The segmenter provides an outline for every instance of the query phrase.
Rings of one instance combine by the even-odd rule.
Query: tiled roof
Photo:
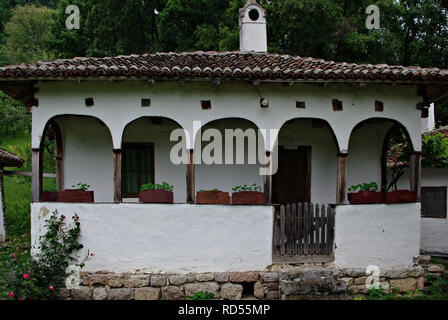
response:
[[[0,68],[0,80],[27,80],[77,78],[152,78],[156,79],[173,78],[189,78],[259,80],[336,80],[349,81],[353,80],[421,82],[433,81],[448,82],[448,70],[432,68],[409,67],[365,64],[341,63],[317,59],[294,56],[264,53],[244,52],[192,52],[190,53],[160,53],[100,58],[84,58],[62,59],[51,61],[43,61]]]
[[[15,155],[8,152],[6,150],[0,149],[0,166],[19,167],[23,166],[24,160]]]

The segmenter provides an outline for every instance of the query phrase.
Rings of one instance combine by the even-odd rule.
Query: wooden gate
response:
[[[334,232],[334,207],[315,204],[300,203],[276,206],[273,236],[273,263],[296,263],[329,262],[334,260],[333,254]]]

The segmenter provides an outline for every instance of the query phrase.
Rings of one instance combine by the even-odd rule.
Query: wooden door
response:
[[[293,203],[310,202],[310,198],[311,158],[311,147],[284,147],[280,146],[278,150],[278,168],[277,172],[273,177],[273,187],[272,202],[275,204],[284,204]]]

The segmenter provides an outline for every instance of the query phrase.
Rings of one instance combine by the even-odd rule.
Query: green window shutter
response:
[[[122,151],[123,158],[122,169],[122,190],[123,196],[138,196],[141,185],[150,182],[154,183],[154,165],[153,161],[154,155],[154,150],[153,145],[125,144],[124,143]]]

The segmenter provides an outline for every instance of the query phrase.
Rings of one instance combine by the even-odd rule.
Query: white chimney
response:
[[[428,117],[426,118],[422,118],[421,121],[421,128],[422,134],[425,133],[429,132],[435,129],[435,105],[433,102],[428,109]]]
[[[258,52],[267,52],[267,42],[266,19],[266,11],[254,0],[248,0],[244,8],[241,8],[239,12],[240,42],[240,51],[243,52],[251,51]]]

